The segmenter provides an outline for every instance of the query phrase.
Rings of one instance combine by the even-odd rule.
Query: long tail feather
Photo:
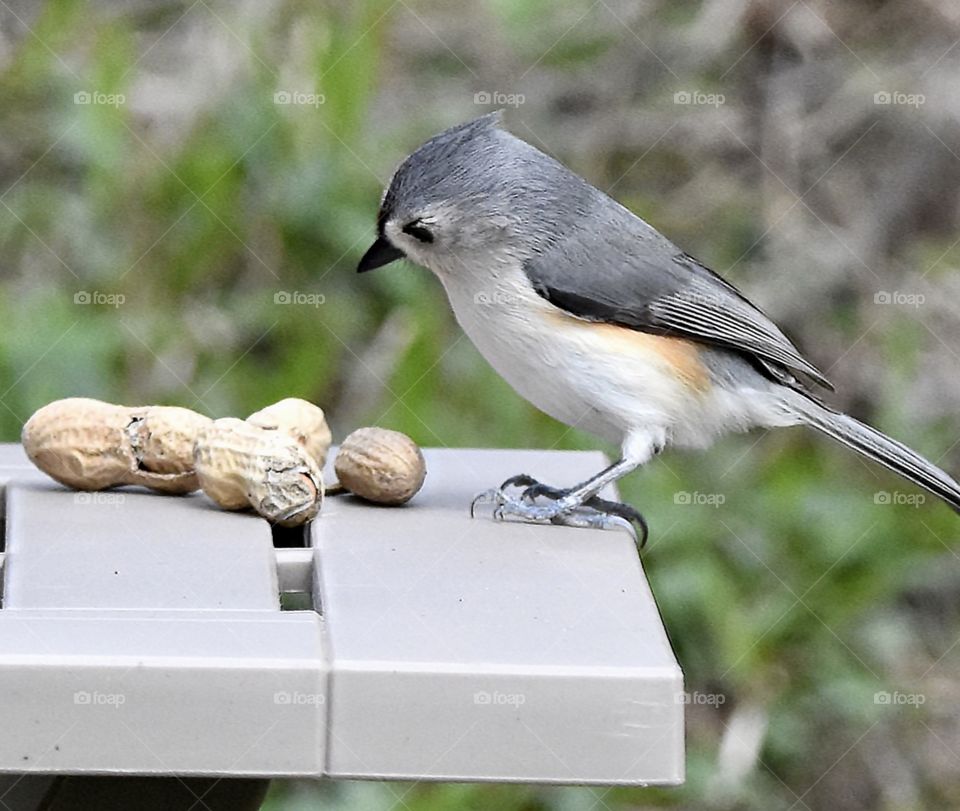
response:
[[[797,399],[791,405],[806,423],[871,459],[885,466],[946,502],[956,511],[960,513],[960,484],[944,471],[908,447],[873,428],[845,414],[834,411],[823,405],[798,395]]]

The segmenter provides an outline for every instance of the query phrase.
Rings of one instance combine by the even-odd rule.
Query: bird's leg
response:
[[[557,488],[544,484],[527,474],[519,474],[504,481],[498,489],[504,493],[510,488],[522,488],[521,499],[530,504],[534,503],[537,497],[543,496],[554,502],[564,502],[564,506],[560,507],[561,513],[566,507],[593,506],[600,508],[608,508],[618,505],[618,503],[599,498],[596,494],[605,487],[638,467],[637,463],[621,459],[595,476],[579,484],[569,488]]]
[[[477,503],[490,501],[494,506],[494,517],[503,518],[509,514],[527,522],[563,524],[573,526],[602,527],[616,527],[628,529],[637,540],[636,526],[640,531],[641,546],[647,535],[646,523],[640,513],[628,505],[601,499],[596,495],[605,487],[635,469],[640,463],[631,459],[621,459],[585,482],[565,490],[546,486],[526,474],[515,476],[505,481],[500,488],[483,493],[476,498],[471,506],[471,515]],[[505,492],[512,487],[525,488],[519,498]],[[534,503],[538,495],[551,499],[550,503],[543,505]]]

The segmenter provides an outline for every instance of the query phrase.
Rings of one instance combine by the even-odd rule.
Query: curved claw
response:
[[[470,518],[476,518],[476,507],[478,503],[497,503],[499,494],[497,490],[491,488],[490,490],[484,491],[476,495],[471,502],[470,507]]]
[[[647,523],[643,516],[638,514],[636,522],[640,526],[641,532],[640,540],[638,546],[642,550],[645,546],[649,537],[649,528]],[[636,540],[636,533],[634,530],[634,536]],[[628,519],[622,519],[625,521]],[[629,522],[633,526],[631,522]]]
[[[646,534],[645,532],[642,539],[638,539],[638,537],[635,525],[626,519],[619,516],[611,516],[609,522],[612,526],[621,528],[630,534],[635,544],[642,548],[646,540]]]
[[[616,518],[620,521],[625,523],[631,527],[631,532],[637,541],[637,527],[640,531],[638,547],[643,550],[649,536],[649,530],[647,522],[641,513],[629,505],[623,504],[615,504],[613,509],[605,510],[606,514]]]
[[[636,542],[637,538],[633,525],[628,521],[620,516],[598,512],[590,508],[561,513],[553,519],[553,523],[566,526],[599,529],[619,528],[628,531]]]
[[[637,547],[642,548],[646,541],[646,530],[642,534],[642,538],[638,537],[637,528],[632,522],[621,516],[615,515],[605,514],[604,519],[600,525],[600,528],[605,529],[617,528],[626,531],[630,536]]]

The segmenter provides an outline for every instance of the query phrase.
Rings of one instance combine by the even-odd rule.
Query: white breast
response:
[[[612,326],[596,324],[569,316],[535,293],[521,269],[507,266],[499,272],[445,274],[441,276],[458,321],[488,362],[523,396],[540,409],[568,425],[581,428],[620,445],[633,431],[648,431],[661,441],[669,440],[686,418],[702,408],[704,395],[676,375],[676,367],[663,358],[661,342],[668,340]]]

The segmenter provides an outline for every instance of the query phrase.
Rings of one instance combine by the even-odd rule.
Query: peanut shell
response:
[[[332,436],[322,409],[306,400],[295,398],[287,398],[262,409],[249,416],[247,422],[267,430],[283,431],[291,436],[304,447],[319,467],[323,467],[332,440]]]
[[[426,475],[425,461],[419,447],[405,434],[387,429],[368,427],[356,430],[348,436],[340,447],[335,462],[335,470],[340,484],[354,494],[370,501],[390,505],[398,505],[407,502],[420,490]]]
[[[155,406],[130,408],[87,398],[66,398],[49,404],[38,410],[23,427],[22,440],[27,455],[37,467],[61,483],[78,490],[99,490],[122,485],[142,485],[166,493],[187,493],[199,488],[192,467],[193,439],[199,426],[211,420],[187,409]]]
[[[201,486],[205,494],[222,508],[234,510],[250,507],[269,521],[286,526],[297,526],[314,518],[321,507],[323,495],[323,482],[320,468],[298,442],[286,433],[261,428],[238,418],[217,419],[200,431],[194,449],[194,465]]]

